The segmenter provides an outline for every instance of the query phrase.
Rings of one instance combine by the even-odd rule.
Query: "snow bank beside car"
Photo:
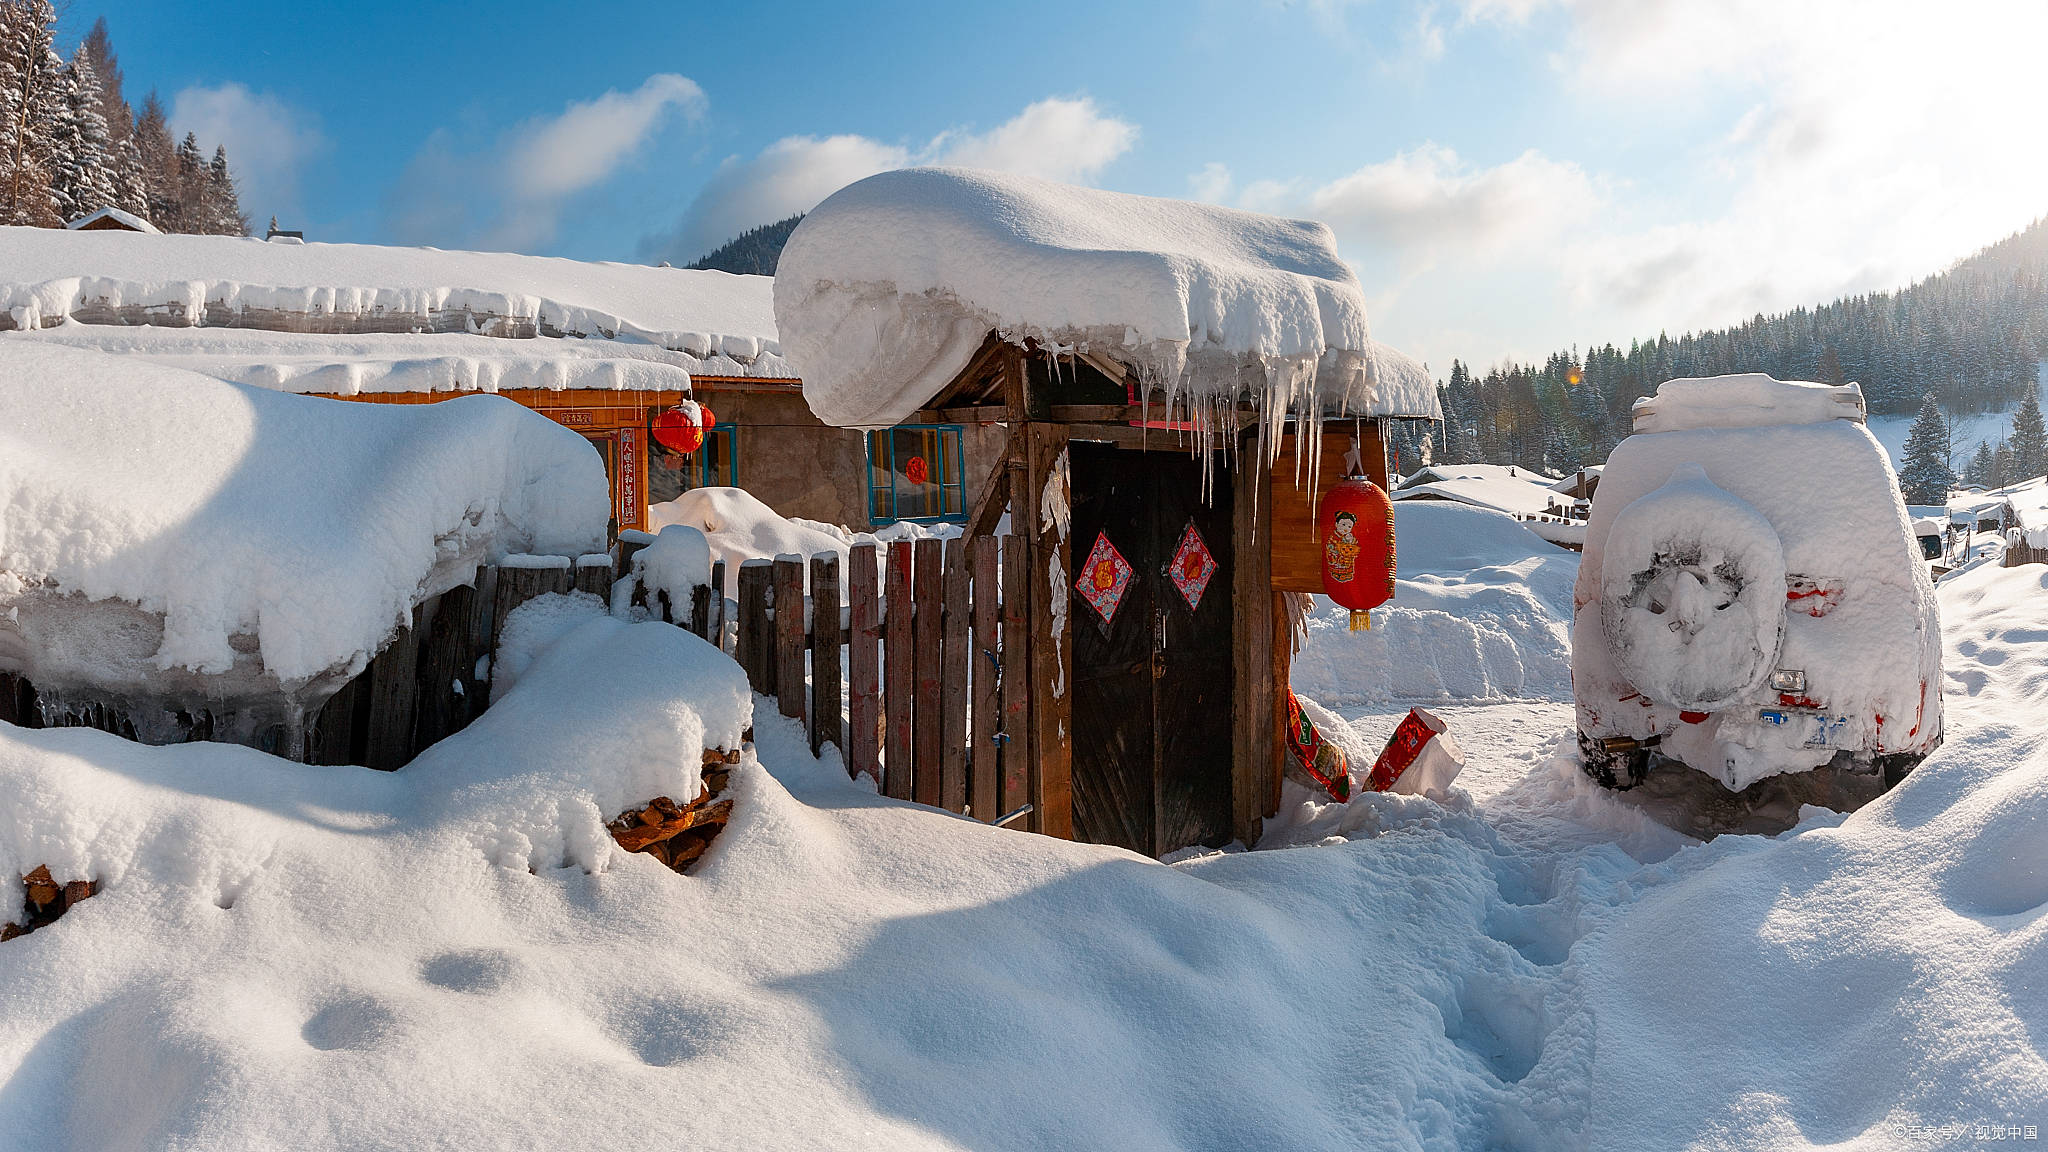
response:
[[[1346,612],[1320,596],[1291,671],[1294,690],[1333,707],[1388,701],[1422,702],[1533,697],[1558,698],[1569,695],[1571,588],[1578,556],[1545,542],[1505,515],[1454,503],[1407,501],[1395,504],[1398,569],[1394,601],[1375,611],[1370,631],[1349,632]]]

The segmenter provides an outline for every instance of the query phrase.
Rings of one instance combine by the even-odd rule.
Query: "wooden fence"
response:
[[[2024,564],[2048,564],[2048,548],[2033,547],[2016,538],[2007,547],[2003,554],[2002,567],[2015,567]]]
[[[1029,814],[1032,783],[1027,741],[1011,742],[1011,731],[1027,722],[1029,625],[1022,608],[1023,540],[1001,536],[976,549],[934,539],[852,547],[844,575],[835,556],[809,560],[810,594],[807,603],[802,561],[749,561],[738,570],[733,653],[757,692],[776,698],[781,713],[803,721],[814,751],[829,743],[840,747],[850,773],[874,777],[883,794],[1007,824]]]

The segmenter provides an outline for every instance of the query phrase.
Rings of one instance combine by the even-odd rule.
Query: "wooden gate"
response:
[[[1222,845],[1232,835],[1232,542],[1230,474],[1218,464],[1212,501],[1201,500],[1200,462],[1178,452],[1142,452],[1074,441],[1070,447],[1073,480],[1072,551],[1076,573],[1086,579],[1098,536],[1129,566],[1128,582],[1108,619],[1077,592],[1072,611],[1074,698],[1073,819],[1077,837],[1156,855],[1192,844]],[[1104,578],[1120,570],[1113,558]]]

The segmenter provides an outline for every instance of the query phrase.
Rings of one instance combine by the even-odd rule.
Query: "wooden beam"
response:
[[[948,543],[943,583],[943,646],[940,675],[942,698],[940,706],[941,780],[941,806],[952,812],[964,812],[968,804],[967,765],[967,724],[970,646],[968,610],[970,591],[970,571],[964,537]]]
[[[1068,431],[1061,425],[1034,422],[1026,424],[1027,483],[1016,507],[1028,524],[1027,540],[1031,541],[1029,573],[1032,646],[1032,690],[1037,768],[1033,799],[1033,830],[1064,839],[1072,839],[1071,746],[1072,667],[1073,661],[1071,590],[1066,586],[1071,568],[1071,543],[1066,535],[1042,525],[1039,514],[1042,493],[1064,453]],[[1055,616],[1055,603],[1067,604],[1070,609]]]
[[[996,457],[978,503],[961,538],[970,543],[992,535],[1008,502],[1010,465],[1018,449],[1019,438],[1014,425],[1006,437],[1002,451]]]
[[[912,634],[914,603],[912,596],[912,546],[908,541],[888,545],[885,562],[884,631],[883,673],[885,678],[884,759],[883,792],[889,797],[908,800],[912,797],[913,755],[912,737],[914,673]]]
[[[840,704],[841,686],[840,568],[837,556],[813,556],[810,563],[813,619],[810,640],[812,687],[809,714],[812,752],[816,756],[826,743],[845,750]]]
[[[777,559],[772,562],[774,660],[776,691],[779,709],[782,715],[803,720],[806,705],[804,564],[796,559]]]
[[[1028,580],[1030,549],[1021,534],[1002,537],[1001,568],[1001,740],[999,796],[995,811],[986,818],[993,821],[1032,802],[1033,749],[1031,652]]]
[[[1270,552],[1264,535],[1271,530],[1271,474],[1247,449],[1238,456],[1239,472],[1233,479],[1233,567],[1230,592],[1232,603],[1232,825],[1234,838],[1249,846],[1257,844],[1267,806],[1268,779],[1272,771],[1276,729],[1272,722],[1275,692],[1282,692],[1283,713],[1285,684],[1275,684],[1271,649],[1276,634],[1271,619],[1275,599],[1270,590]]]
[[[1015,415],[1005,404],[981,404],[918,410],[902,423],[915,424],[982,424],[1004,422],[1013,419]]]
[[[879,761],[881,692],[879,650],[882,633],[877,544],[867,543],[853,546],[849,552],[850,628],[848,657],[849,685],[849,711],[848,768],[851,775],[867,774],[881,785]]]
[[[943,738],[941,677],[943,649],[943,540],[925,537],[913,543],[915,612],[912,623],[912,658],[915,676],[913,735],[913,797],[917,803],[942,807]]]

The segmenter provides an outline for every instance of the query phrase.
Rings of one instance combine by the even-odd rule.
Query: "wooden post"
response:
[[[736,644],[736,656],[746,673],[754,691],[765,695],[773,693],[771,645],[767,616],[767,604],[771,574],[770,562],[763,560],[750,560],[742,563],[738,575],[738,634]]]
[[[713,590],[709,585],[700,585],[693,588],[689,616],[689,630],[698,636],[709,641],[711,637],[711,605]]]
[[[496,647],[496,606],[499,587],[499,569],[495,566],[483,566],[478,569],[476,584],[477,594],[472,603],[472,634],[474,646],[467,656],[467,661],[462,670],[469,715],[472,719],[488,708],[490,693],[490,658]]]
[[[1001,601],[998,586],[998,537],[982,537],[972,546],[971,631],[968,656],[972,694],[969,803],[976,818],[987,822],[1005,814],[1000,807],[998,783],[999,747],[995,739],[1001,725],[998,710],[999,669],[997,640]]]
[[[912,641],[912,620],[915,608],[912,596],[912,546],[907,543],[896,543],[887,548],[884,617],[883,674],[886,682],[884,732],[884,794],[897,799],[911,799],[913,768],[912,731],[914,668]]]
[[[420,699],[416,716],[414,745],[418,749],[426,748],[465,726],[484,702],[471,703],[464,680],[470,676],[477,644],[474,632],[478,615],[475,608],[476,587],[460,584],[439,596],[429,612],[423,613],[423,635],[419,656]]]
[[[811,681],[810,732],[812,752],[816,756],[824,745],[831,744],[845,750],[840,706],[842,633],[840,625],[839,562],[836,556],[824,555],[811,559],[812,621],[810,633]]]
[[[968,608],[970,571],[963,537],[948,545],[943,583],[943,649],[941,653],[940,680],[941,806],[952,812],[964,812],[968,804],[966,740],[970,650]]]
[[[849,554],[850,624],[848,651],[850,733],[848,744],[848,769],[852,775],[867,774],[880,784],[880,751],[881,690],[879,652],[881,625],[877,547],[873,544],[854,545]]]
[[[793,559],[775,559],[772,566],[774,606],[774,677],[780,713],[803,720],[806,700],[804,566],[801,560]]]
[[[415,607],[412,626],[401,628],[395,638],[369,664],[368,721],[365,766],[388,772],[403,766],[413,756],[414,722],[418,699],[417,665],[419,608]]]
[[[943,725],[941,719],[942,692],[940,683],[943,636],[943,541],[926,537],[913,542],[914,570],[913,663],[915,680],[913,734],[913,797],[919,804],[942,806]]]
[[[362,763],[358,717],[360,713],[359,703],[366,691],[371,669],[367,668],[346,683],[325,702],[313,723],[314,738],[307,762],[320,765],[346,765]]]
[[[1028,609],[1028,547],[1022,535],[1011,535],[1002,539],[1002,625],[1001,642],[1002,740],[1000,762],[1000,798],[994,818],[999,818],[1031,802],[1031,775],[1034,762],[1030,698],[1032,682],[1030,628]]]
[[[1273,616],[1278,595],[1271,591],[1272,475],[1249,443],[1236,454],[1238,474],[1233,477],[1233,568],[1230,592],[1232,607],[1232,835],[1247,846],[1256,845],[1268,806],[1269,783],[1276,766],[1281,728],[1274,725],[1275,690],[1284,713],[1286,683],[1275,683],[1272,647],[1276,638]]]
[[[569,591],[572,577],[568,567],[541,567],[499,566],[495,592],[490,641],[494,655],[499,638],[503,635],[506,618],[520,605],[542,594]]]
[[[711,631],[706,637],[713,645],[724,651],[728,606],[726,589],[727,564],[723,559],[713,562],[711,584],[713,602],[712,606]]]
[[[1035,423],[1026,424],[1029,470],[1023,497],[1013,499],[1013,521],[1020,510],[1029,524],[1032,649],[1032,686],[1037,770],[1033,793],[1033,830],[1064,839],[1072,839],[1071,803],[1072,591],[1068,586],[1071,544],[1065,536],[1041,526],[1039,515],[1040,498],[1067,444],[1064,426]],[[1055,616],[1055,604],[1069,604],[1069,610]]]
[[[577,591],[596,595],[608,602],[613,576],[611,560],[607,554],[590,554],[577,559],[574,571],[573,587]]]

